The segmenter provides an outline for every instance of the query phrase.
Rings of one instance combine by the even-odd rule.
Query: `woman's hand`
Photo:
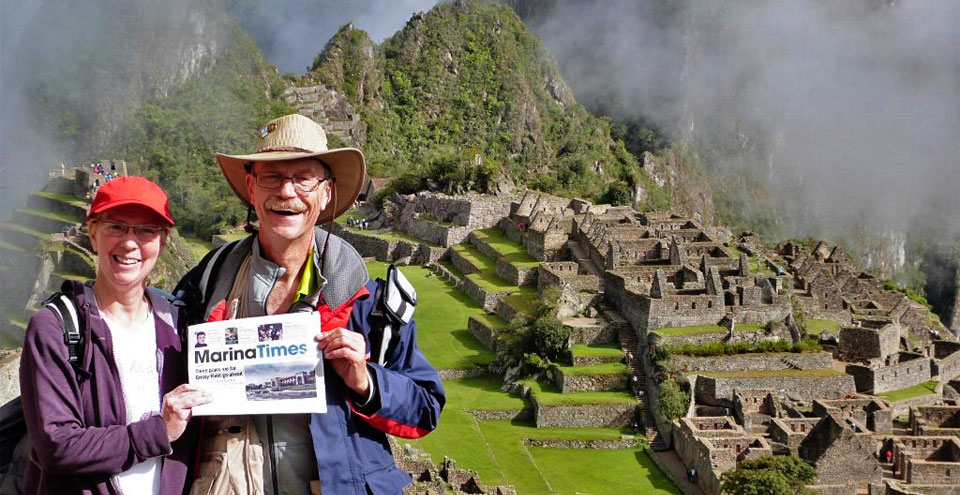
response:
[[[195,385],[183,384],[164,395],[161,413],[162,419],[166,428],[168,439],[171,443],[179,438],[184,432],[188,422],[192,416],[192,408],[201,405],[211,402],[212,398],[207,391]]]

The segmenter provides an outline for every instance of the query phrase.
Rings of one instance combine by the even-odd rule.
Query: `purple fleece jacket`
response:
[[[75,371],[70,364],[61,326],[52,310],[45,308],[33,316],[26,331],[20,370],[21,395],[29,433],[33,446],[24,476],[24,494],[116,494],[121,493],[113,476],[150,457],[164,456],[161,471],[160,494],[182,494],[195,439],[189,430],[171,446],[160,416],[156,415],[127,425],[121,384],[114,359],[111,334],[93,302],[92,289],[74,281],[71,290],[78,304],[78,317],[86,322],[86,343],[81,361],[92,377],[78,383]],[[187,379],[177,322],[177,310],[161,297],[148,290],[155,316],[160,384],[142,384],[159,387],[164,395]]]

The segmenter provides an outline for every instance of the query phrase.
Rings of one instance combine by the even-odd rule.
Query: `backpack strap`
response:
[[[213,290],[213,281],[217,280],[217,275],[232,250],[241,243],[243,239],[224,244],[204,256],[200,263],[189,272],[178,284],[174,290],[171,302],[176,306],[184,308],[190,324],[202,322],[206,307],[210,300]]]
[[[86,338],[84,330],[83,321],[79,316],[76,303],[73,299],[62,292],[57,292],[45,300],[42,305],[52,310],[57,317],[64,334],[64,340],[68,353],[68,359],[76,374],[79,383],[93,376],[83,366],[82,362],[84,353]]]
[[[400,342],[400,328],[408,324],[412,319],[417,302],[417,293],[411,284],[395,264],[388,267],[386,280],[377,279],[377,288],[374,298],[374,308],[371,313],[374,324],[370,332],[371,354],[375,361],[383,366],[387,366],[387,358]]]

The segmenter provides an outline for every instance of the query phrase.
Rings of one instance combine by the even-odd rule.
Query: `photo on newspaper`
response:
[[[188,360],[189,382],[203,387],[213,395],[213,402],[193,409],[194,415],[272,414],[295,413],[325,413],[326,407],[322,355],[314,338],[320,331],[320,314],[313,313],[296,313],[237,319],[193,325],[188,328]]]

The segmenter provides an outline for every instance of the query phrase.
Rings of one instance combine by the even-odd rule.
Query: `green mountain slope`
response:
[[[443,172],[455,167],[430,164],[456,162],[465,169],[480,153],[487,169],[476,178],[473,188],[483,190],[493,174],[502,169],[521,184],[559,194],[628,203],[634,187],[640,184],[649,194],[640,207],[666,207],[668,199],[621,143],[611,138],[610,122],[590,115],[576,100],[559,73],[552,57],[510,9],[499,4],[466,1],[441,4],[427,13],[415,15],[400,32],[378,46],[366,34],[349,25],[340,30],[317,58],[312,71],[296,83],[303,86],[319,82],[342,92],[361,113],[367,127],[365,149],[372,175],[399,175],[402,170],[417,176],[433,174],[443,186]],[[427,184],[414,181],[407,184],[412,190]]]

